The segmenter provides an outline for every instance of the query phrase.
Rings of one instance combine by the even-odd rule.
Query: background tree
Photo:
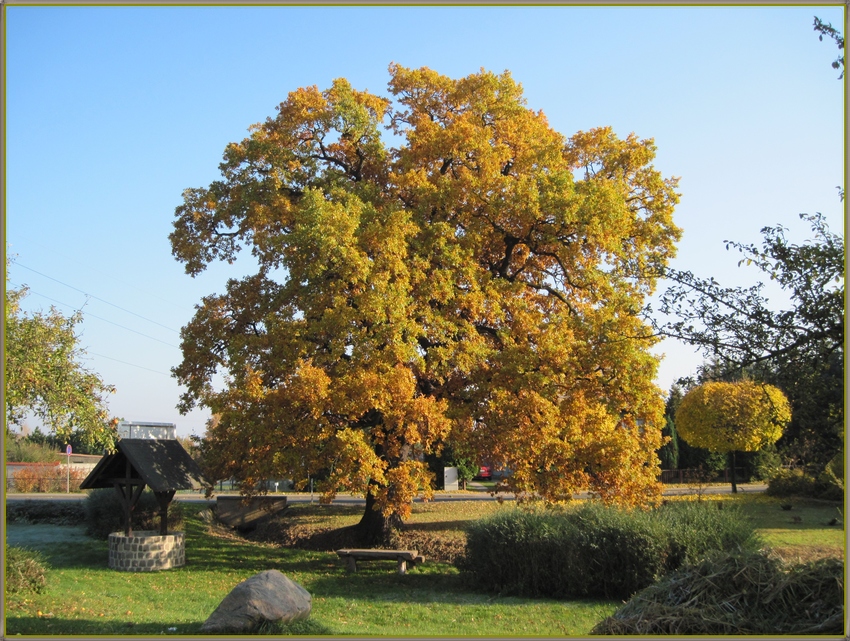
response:
[[[711,379],[722,380],[739,377],[746,370],[751,377],[779,386],[789,398],[793,409],[792,422],[778,445],[787,458],[806,465],[816,476],[830,460],[843,458],[844,412],[843,382],[844,366],[844,240],[830,231],[822,215],[799,214],[810,222],[814,237],[799,245],[789,243],[781,226],[763,228],[762,248],[726,240],[726,249],[735,248],[744,255],[739,264],[754,265],[787,293],[792,305],[790,309],[774,310],[763,295],[761,281],[751,288],[724,288],[712,278],[703,279],[691,273],[668,269],[665,275],[674,285],[662,296],[661,311],[678,319],[670,322],[652,321],[660,333],[700,347],[713,362]],[[843,51],[845,38],[835,28],[814,17],[814,28],[821,42],[826,35]],[[844,76],[844,58],[842,54],[831,65]],[[844,189],[839,185],[839,198],[844,201]]]
[[[668,417],[665,417],[665,425],[661,435],[670,439],[663,445],[659,451],[659,457],[662,469],[671,470],[678,468],[679,450],[677,433],[675,430],[675,422]]]
[[[785,291],[791,304],[788,309],[774,310],[763,293],[763,282],[748,288],[724,288],[712,278],[704,279],[687,272],[667,270],[667,278],[675,284],[662,295],[661,311],[676,319],[657,326],[660,332],[698,346],[711,358],[710,366],[701,373],[703,380],[732,380],[747,371],[751,377],[779,386],[791,400],[794,418],[780,445],[787,451],[792,451],[803,462],[820,469],[841,450],[843,433],[844,239],[830,231],[822,215],[800,215],[811,224],[814,236],[800,245],[789,243],[782,226],[762,228],[764,238],[761,248],[727,240],[727,249],[734,248],[744,255],[739,264],[753,265]]]
[[[678,468],[691,471],[700,470],[708,477],[712,478],[722,474],[727,467],[729,458],[726,454],[709,450],[689,443],[677,433],[678,451]],[[729,373],[725,379],[721,377],[722,373],[716,362],[709,361],[699,367],[696,380],[684,378],[673,384],[668,394],[665,412],[667,422],[675,428],[675,414],[686,392],[700,384],[718,379],[732,382],[743,380],[740,372]],[[746,477],[756,476],[760,479],[765,480],[764,472],[776,464],[776,449],[772,444],[757,452],[739,452],[736,456],[736,471],[742,468]]]
[[[717,452],[728,452],[731,457],[732,479],[732,491],[737,492],[735,468],[735,451],[754,452],[769,444],[777,441],[791,418],[791,407],[782,391],[773,386],[744,380],[737,382],[713,382],[705,383],[689,391],[685,396],[676,413],[676,424],[683,438],[696,445]]]
[[[423,459],[447,442],[513,470],[508,487],[518,493],[537,492],[548,500],[563,500],[587,486],[609,501],[639,503],[655,497],[663,402],[653,382],[658,362],[648,351],[655,341],[639,315],[680,234],[672,222],[676,183],[652,169],[653,141],[618,137],[607,127],[565,138],[550,128],[543,113],[529,110],[511,75],[481,72],[455,81],[426,68],[413,70],[392,64],[389,87],[393,100],[355,90],[342,78],[322,93],[315,86],[291,92],[274,117],[251,128],[251,136],[226,148],[219,182],[185,192],[170,238],[174,255],[193,276],[214,260],[233,261],[244,244],[259,266],[256,274],[228,282],[225,294],[205,297],[182,334],[183,362],[173,371],[186,390],[180,408],[205,405],[221,418],[204,439],[203,456],[213,477],[237,479],[246,493],[263,477],[307,478],[320,469],[328,472],[322,487],[326,501],[340,488],[366,493],[366,510],[359,527],[367,540],[379,539],[407,515],[416,492],[430,492],[433,477]],[[401,144],[387,148],[379,133],[386,126]],[[216,372],[225,376],[222,390],[212,387]]]
[[[60,460],[60,454],[56,447],[50,443],[51,437],[41,432],[37,429],[31,434],[25,437],[14,433],[7,429],[4,435],[4,457],[7,462],[55,462]]]
[[[675,433],[676,445],[675,468],[689,470],[703,470],[708,475],[713,475],[723,470],[726,465],[726,456],[691,444],[682,438],[675,426],[675,415],[687,390],[696,385],[691,381],[681,381],[671,385],[665,405],[665,421],[671,432]],[[664,448],[670,446],[669,442],[659,450],[659,457],[664,461]]]
[[[20,310],[20,301],[27,295],[27,288],[14,289],[7,287],[5,294],[5,348],[4,352],[6,429],[13,425],[21,425],[24,418],[30,413],[39,419],[59,443],[77,445],[80,449],[99,453],[105,448],[112,448],[116,434],[114,421],[110,421],[106,405],[106,396],[114,392],[114,388],[106,383],[95,373],[84,368],[77,359],[85,352],[79,348],[75,328],[82,318],[79,312],[69,317],[64,316],[52,307],[47,314],[36,312],[28,315]]]

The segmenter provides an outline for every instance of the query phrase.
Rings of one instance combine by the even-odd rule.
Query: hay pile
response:
[[[713,555],[700,562],[686,566],[638,593],[623,607],[592,630],[592,634],[642,635],[813,634],[843,634],[844,624],[843,560],[825,559],[803,564],[790,565],[762,552]]]

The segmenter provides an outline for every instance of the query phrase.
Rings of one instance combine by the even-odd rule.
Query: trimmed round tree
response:
[[[732,491],[737,492],[735,469],[735,451],[756,451],[778,440],[791,419],[790,404],[782,391],[774,386],[750,381],[733,382],[709,382],[690,390],[684,398],[676,413],[675,423],[680,436],[690,444],[717,452],[731,453]]]

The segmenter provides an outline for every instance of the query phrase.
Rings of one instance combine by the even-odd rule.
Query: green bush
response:
[[[661,522],[651,517],[651,513],[638,510],[625,510],[606,507],[594,502],[588,502],[573,513],[565,515],[575,520],[577,537],[570,542],[558,541],[559,546],[565,544],[575,546],[572,589],[564,596],[601,596],[607,598],[624,598],[655,581],[666,565],[669,545]]]
[[[709,551],[751,545],[754,541],[754,526],[733,510],[719,510],[712,504],[670,505],[647,511],[617,509],[589,502],[576,509],[563,511],[537,509],[504,511],[473,524],[467,534],[467,543],[461,568],[469,573],[472,583],[489,591],[530,596],[625,598],[656,581],[663,574],[680,566],[687,560],[697,559]]]
[[[82,501],[22,500],[24,501],[7,501],[6,506],[6,515],[9,522],[37,523],[42,523],[58,525],[78,525],[84,523],[86,519],[86,512]]]
[[[5,545],[5,590],[7,594],[23,592],[33,592],[38,593],[42,592],[46,585],[46,573],[44,557],[38,552],[24,548],[12,547]]]
[[[752,480],[767,482],[782,468],[782,459],[774,444],[769,444],[754,454],[753,459],[753,469]]]
[[[771,496],[779,497],[798,496],[805,496],[812,497],[817,494],[817,482],[815,478],[805,473],[800,469],[781,469],[769,481],[766,493]]]
[[[124,507],[115,489],[106,488],[92,491],[85,501],[86,523],[86,532],[92,537],[105,540],[113,532],[124,530]],[[139,498],[134,510],[132,524],[134,530],[160,530],[159,504],[153,492],[146,488]],[[179,530],[183,524],[183,510],[180,502],[172,501],[168,507],[167,524],[169,532]]]
[[[732,550],[738,548],[754,548],[758,546],[759,540],[755,533],[754,525],[741,511],[737,506],[727,504],[723,502],[702,502],[680,501],[663,505],[654,513],[654,517],[662,524],[667,537],[668,545],[666,563],[666,571],[672,571],[686,562],[692,563],[717,550]]]
[[[556,541],[571,538],[573,525],[570,521],[555,518],[540,511],[517,510],[508,512],[500,512],[489,518],[477,521],[468,531],[465,554],[460,563],[462,568],[471,572],[478,586],[488,590],[537,596],[557,594],[564,591],[553,573],[556,568],[570,567],[573,561],[569,549],[559,547]]]
[[[798,496],[816,498],[825,500],[842,501],[844,497],[843,479],[836,474],[833,467],[829,466],[816,478],[800,469],[781,469],[769,480],[766,492],[769,496],[782,497]],[[843,469],[839,472],[843,475]]]

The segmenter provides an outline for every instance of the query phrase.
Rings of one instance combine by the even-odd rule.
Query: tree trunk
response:
[[[735,452],[733,449],[730,453],[731,457],[731,479],[732,493],[737,493],[736,470],[736,461]]]
[[[369,492],[366,497],[366,506],[363,516],[357,525],[358,535],[363,545],[368,546],[392,546],[394,532],[400,528],[402,524],[401,518],[396,514],[386,518],[379,510],[375,509],[375,497]]]

